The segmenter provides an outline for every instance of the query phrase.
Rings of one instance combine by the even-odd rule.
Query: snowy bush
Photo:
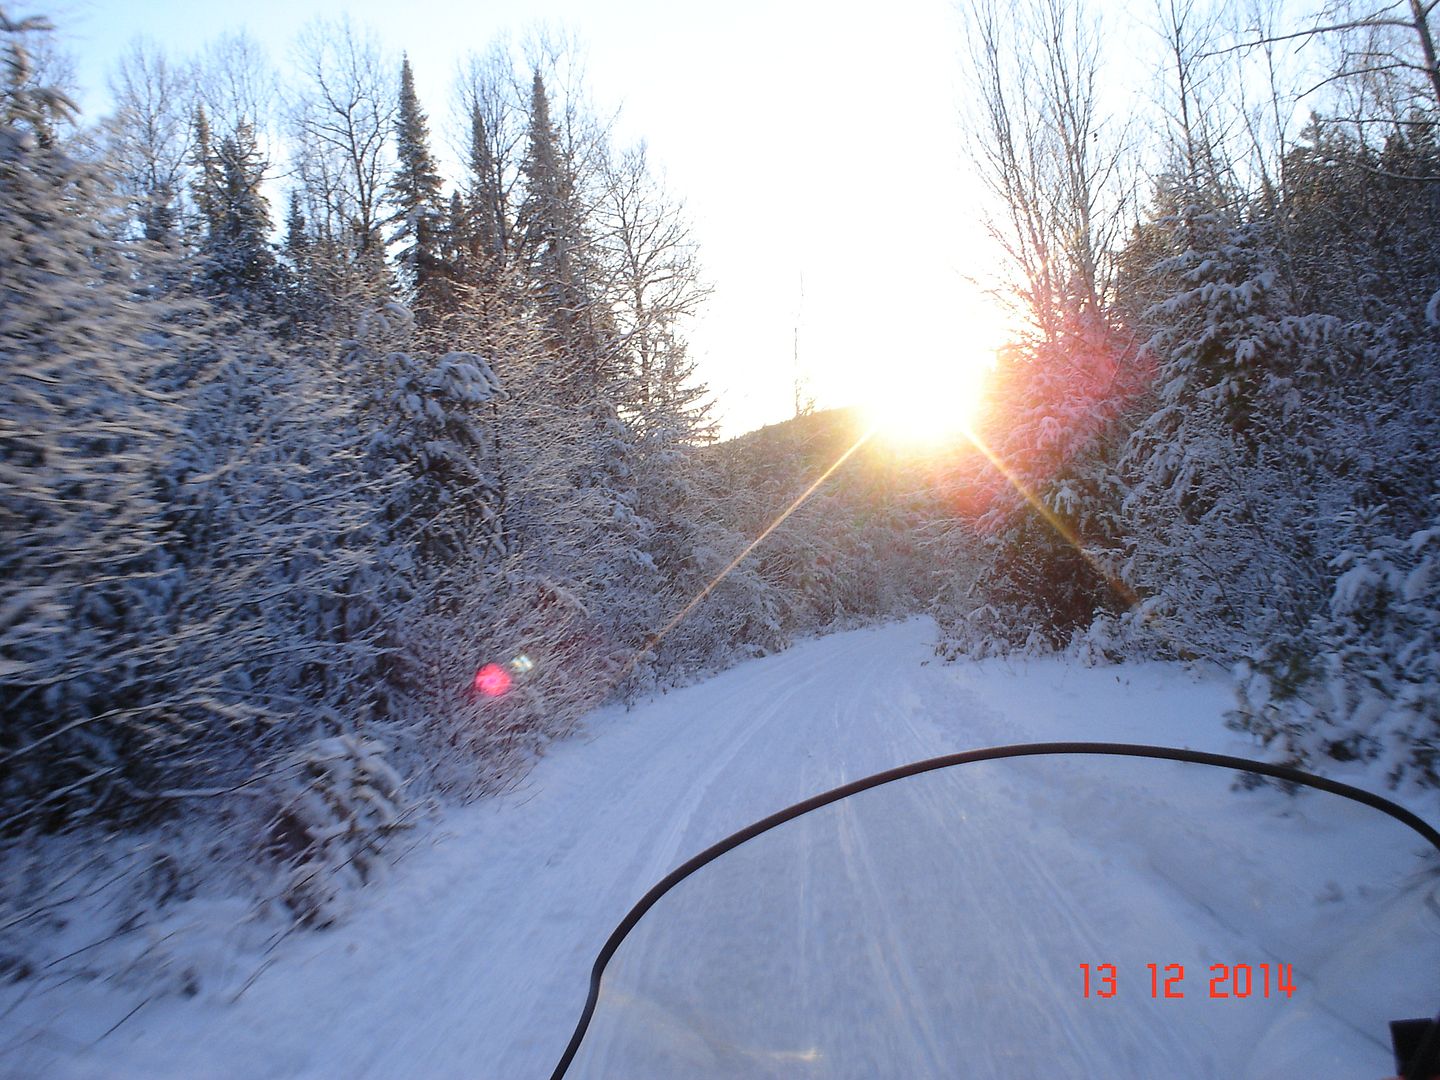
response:
[[[1231,723],[1257,735],[1294,761],[1322,758],[1371,761],[1393,785],[1407,781],[1440,786],[1440,516],[1425,527],[1405,537],[1375,535],[1366,547],[1350,547],[1331,562],[1336,575],[1327,609],[1317,620],[1318,651],[1302,661],[1298,656],[1286,668],[1248,663],[1241,671],[1239,702]]]
[[[539,578],[514,580],[497,618],[489,640],[502,644],[503,660],[524,655],[534,666],[512,694],[497,700],[487,724],[511,739],[553,738],[569,733],[581,715],[612,693],[630,652],[612,643],[602,622],[593,615],[573,592],[556,582]]]
[[[387,747],[374,740],[350,733],[318,739],[298,750],[281,765],[274,795],[278,805],[268,827],[267,850],[287,868],[282,898],[299,921],[324,927],[341,914],[343,891],[347,886],[368,881],[379,871],[385,842],[406,823],[401,778],[386,760]]]

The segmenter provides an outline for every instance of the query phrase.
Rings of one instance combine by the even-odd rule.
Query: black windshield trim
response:
[[[630,931],[665,893],[704,866],[738,846],[782,824],[860,792],[915,775],[974,762],[1034,756],[1077,755],[1131,757],[1179,761],[1253,773],[1325,791],[1377,809],[1413,829],[1440,853],[1440,832],[1406,808],[1371,792],[1283,765],[1206,752],[1140,744],[1081,742],[1047,742],[990,747],[927,759],[868,776],[814,796],[760,820],[728,836],[683,863],[650,889],[623,919],[601,949],[593,966],[587,1000],[573,1035],[551,1078],[560,1080],[572,1062],[592,1018],[606,966]]]

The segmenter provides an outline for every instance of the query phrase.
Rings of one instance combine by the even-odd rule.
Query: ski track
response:
[[[409,856],[387,883],[359,894],[353,916],[333,931],[295,935],[233,1005],[208,997],[152,1003],[98,1044],[123,1002],[94,989],[70,1002],[39,994],[0,1021],[0,1074],[7,1076],[545,1077],[566,1043],[586,994],[593,957],[616,923],[651,885],[681,861],[750,822],[812,794],[905,762],[992,743],[1061,738],[1145,741],[1176,684],[1176,671],[1155,665],[1085,671],[1057,664],[1035,666],[940,664],[931,655],[932,624],[918,620],[810,641],[628,711],[611,707],[592,716],[589,734],[554,747],[516,791],[446,815],[445,832]],[[935,861],[934,880],[953,892],[975,977],[944,988],[977,1017],[1006,1026],[986,988],[1057,972],[1056,956],[1106,962],[1096,927],[1119,917],[1086,894],[1102,872],[1085,846],[1015,841],[1015,799],[1025,800],[1024,773],[995,778],[944,773],[899,793],[907,814],[943,837],[964,805],[967,839]],[[887,829],[844,802],[827,818],[795,822],[803,847],[783,909],[806,955],[837,901],[824,886],[827,842],[833,846],[869,937],[867,963],[882,985],[886,1011],[909,1024],[908,1041],[922,1052],[914,1075],[1005,1075],[1018,1058],[1003,1038],[957,1068],[949,1033],[911,1005],[935,991],[936,961],[908,928],[912,902],[886,883],[908,872]],[[1187,1042],[1165,1023],[1135,1030],[1071,992],[1027,1019],[1061,1032],[1069,1057],[1052,1075],[1090,1076],[1129,1039],[1185,1076],[1213,1076],[1215,1047]],[[1244,753],[1218,723],[1227,691],[1214,679],[1186,689],[1188,714],[1166,722],[1205,749]],[[1134,939],[1162,961],[1174,927],[1163,914],[1136,917]],[[796,996],[820,1001],[827,974],[806,962]],[[1065,821],[1040,821],[1027,826],[1063,833]],[[1144,792],[1146,806],[1164,807],[1163,793]],[[1202,938],[1212,919],[1184,924]],[[730,1053],[717,1037],[707,1053]],[[1221,949],[1215,936],[1191,944]],[[596,1031],[602,1059],[610,1037]],[[664,962],[659,951],[636,964]],[[656,1021],[675,1027],[679,1013]]]

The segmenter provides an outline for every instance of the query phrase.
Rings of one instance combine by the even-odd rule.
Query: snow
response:
[[[1180,1076],[1388,1075],[1385,1019],[1432,1014],[1439,1006],[1440,924],[1435,875],[1407,877],[1419,840],[1386,818],[1328,797],[1232,791],[1229,773],[1160,763],[1090,759],[984,763],[877,790],[781,828],[706,869],[662,901],[620,951],[576,1075],[677,1075],[1038,1075],[1037,1055],[1051,1054],[1047,1075],[1131,1075],[1159,1060]],[[72,982],[36,993],[32,981],[0,986],[0,1075],[19,1077],[524,1077],[549,1075],[577,1020],[595,952],[634,901],[675,865],[741,826],[816,792],[909,761],[988,744],[1064,739],[1143,741],[1245,755],[1255,748],[1221,723],[1232,702],[1226,677],[1158,663],[1088,668],[1065,658],[942,664],[932,656],[933,623],[917,620],[809,641],[630,710],[609,707],[589,716],[586,735],[556,745],[514,791],[446,814],[388,877],[353,894],[350,917],[326,931],[296,931],[265,953],[248,944],[233,910],[181,913],[207,922],[211,959],[196,997],[157,997],[105,1034],[146,998],[111,981]],[[1202,1001],[1209,964],[1293,963],[1296,998]],[[1150,1001],[1146,962],[1186,964],[1185,1001]],[[1109,1001],[1081,997],[1079,963],[1118,965],[1122,991]],[[783,1021],[809,1023],[799,1042]]]

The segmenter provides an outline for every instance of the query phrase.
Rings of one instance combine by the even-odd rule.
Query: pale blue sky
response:
[[[960,52],[958,18],[945,0],[867,3],[737,0],[700,4],[658,0],[478,0],[468,3],[289,0],[205,4],[170,0],[67,0],[49,11],[78,60],[86,107],[103,110],[105,73],[135,35],[149,36],[178,56],[194,53],[225,31],[243,28],[267,47],[282,71],[292,39],[311,18],[345,12],[373,29],[393,52],[408,51],[437,139],[444,140],[456,63],[470,50],[483,51],[497,35],[545,20],[575,31],[586,46],[589,81],[597,105],[623,108],[618,133],[623,141],[646,138],[652,159],[691,212],[714,297],[691,339],[728,435],[787,417],[792,410],[792,343],[804,274],[804,308],[800,315],[800,362],[820,406],[849,404],[865,397],[867,374],[906,379],[905,368],[985,362],[1001,334],[999,321],[964,278],[992,263],[977,212],[977,193],[960,156],[955,94]]]

